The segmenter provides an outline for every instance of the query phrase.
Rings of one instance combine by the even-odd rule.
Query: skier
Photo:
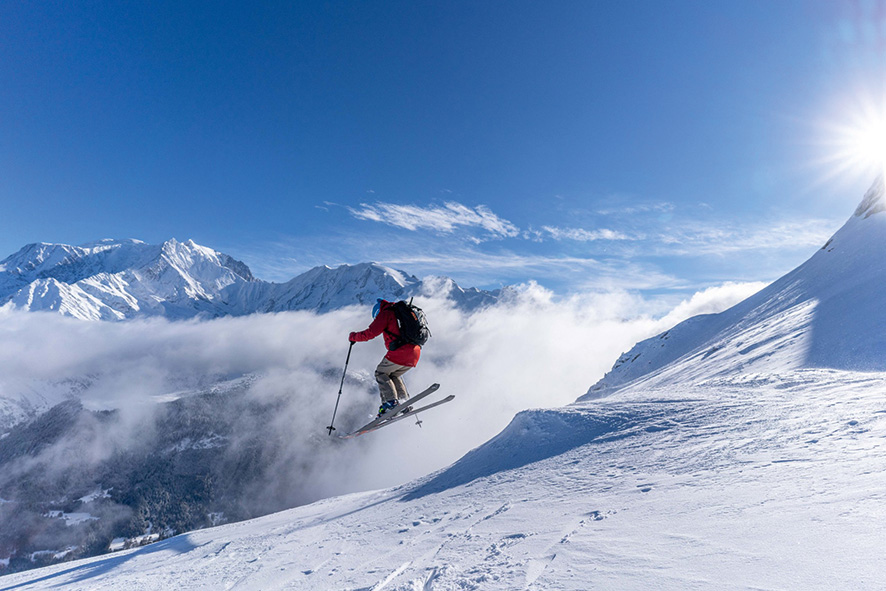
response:
[[[350,332],[349,342],[366,342],[382,334],[388,351],[376,368],[375,376],[378,383],[381,400],[378,415],[380,417],[410,397],[401,376],[417,365],[421,352],[421,345],[408,343],[397,346],[400,334],[397,318],[393,308],[393,303],[379,298],[372,310],[373,320],[367,329],[359,332]]]

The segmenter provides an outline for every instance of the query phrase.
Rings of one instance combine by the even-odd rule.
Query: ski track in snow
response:
[[[786,375],[658,390],[626,390],[608,399],[578,404],[556,411],[522,412],[507,430],[445,470],[401,487],[334,498],[258,519],[185,534],[138,549],[1,577],[0,591],[57,588],[70,590],[215,589],[332,589],[389,591],[495,589],[883,589],[886,578],[881,525],[886,514],[886,375],[806,369]]]

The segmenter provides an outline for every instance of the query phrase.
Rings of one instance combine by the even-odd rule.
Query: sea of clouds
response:
[[[433,336],[424,349],[420,365],[404,377],[413,394],[434,382],[442,384],[438,396],[455,394],[455,401],[423,415],[420,429],[410,419],[363,437],[344,441],[328,434],[348,349],[347,333],[366,328],[371,320],[368,307],[351,307],[327,313],[296,312],[174,322],[158,319],[117,322],[84,322],[49,313],[26,313],[0,309],[0,397],[12,398],[30,395],[50,385],[77,383],[76,394],[88,410],[117,409],[118,427],[97,438],[89,461],[102,461],[114,450],[125,449],[133,432],[143,439],[158,407],[164,402],[233,381],[245,390],[245,398],[279,407],[271,423],[244,427],[286,444],[266,482],[257,483],[256,496],[265,495],[268,508],[296,504],[343,493],[396,485],[440,469],[498,433],[521,409],[564,406],[576,400],[610,368],[619,355],[640,340],[656,334],[695,314],[722,311],[763,287],[763,283],[726,284],[697,293],[664,314],[652,314],[661,304],[626,292],[590,294],[563,299],[532,283],[520,287],[515,297],[473,313],[458,310],[447,300],[429,299],[418,302],[426,311]],[[385,352],[381,339],[354,345],[335,423],[338,434],[365,423],[374,414],[379,402],[372,372]],[[70,461],[60,452],[56,462]],[[238,451],[234,441],[226,453]]]

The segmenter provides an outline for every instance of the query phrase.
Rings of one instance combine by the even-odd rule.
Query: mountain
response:
[[[374,263],[362,263],[357,265],[344,265],[334,268],[326,266],[316,267],[283,284],[255,282],[233,286],[224,293],[220,307],[232,315],[255,312],[279,312],[293,310],[308,310],[324,312],[355,304],[372,305],[378,297],[390,300],[407,299],[413,297],[443,297],[451,300],[461,309],[474,309],[493,304],[501,297],[504,290],[486,291],[475,288],[462,288],[449,277],[429,277],[421,280],[404,272]]]
[[[881,178],[846,225],[811,260],[724,314],[697,317],[633,348],[592,393],[566,408],[521,411],[503,431],[444,469],[398,487],[331,498],[257,519],[178,535],[141,548],[0,577],[0,591],[57,588],[96,590],[202,588],[410,591],[546,589],[703,590],[799,589],[810,591],[883,589],[884,571],[882,508],[886,479],[886,375],[878,291],[884,280],[883,243],[886,221]],[[465,409],[454,402],[423,422],[421,445],[440,445],[454,434]],[[397,469],[395,451],[407,429],[392,427],[361,443],[379,442],[385,451],[366,463],[380,470]],[[87,511],[82,504],[67,508],[68,521]],[[44,551],[61,555],[66,548],[56,545]],[[346,446],[348,455],[365,448]]]
[[[860,371],[886,371],[886,307],[883,292],[886,276],[886,190],[882,175],[874,182],[851,217],[809,260],[756,294],[722,313],[693,317],[665,332],[642,342],[620,357],[610,372],[589,390],[588,397],[600,396],[636,382],[656,383],[670,381],[679,376],[681,382],[702,382],[755,373],[770,374],[801,368],[823,368]]]
[[[31,244],[0,262],[0,306],[31,311],[54,311],[64,315],[87,320],[122,320],[131,318],[161,316],[173,319],[200,317],[239,316],[255,313],[300,310],[323,312],[349,305],[371,303],[377,298],[448,297],[459,307],[474,308],[494,303],[500,295],[500,290],[493,292],[462,288],[449,278],[433,277],[423,280],[375,263],[314,268],[286,283],[272,283],[256,279],[245,264],[227,255],[189,241],[182,243],[172,239],[160,245],[149,245],[137,240],[108,240],[77,246],[58,244]]]
[[[246,266],[228,256],[190,242],[182,243],[172,240],[160,245],[149,245],[136,240],[106,240],[80,246],[56,244],[31,244],[0,263],[0,303],[20,309],[35,311],[49,310],[82,319],[117,320],[138,316],[166,316],[178,318],[200,315],[215,315],[216,307],[213,302],[228,286],[256,281]]]

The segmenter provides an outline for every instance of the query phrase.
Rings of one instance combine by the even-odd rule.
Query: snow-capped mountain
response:
[[[135,240],[106,240],[79,246],[56,244],[30,244],[0,263],[0,302],[21,309],[35,311],[55,311],[81,319],[118,320],[135,316],[167,316],[177,318],[204,314],[215,315],[214,301],[228,286],[255,281],[247,266],[227,256],[189,241],[185,243],[170,240],[161,245],[151,245]]]
[[[421,279],[398,270],[375,263],[362,263],[355,265],[344,265],[334,268],[326,266],[316,267],[283,284],[256,282],[232,286],[223,293],[220,308],[233,315],[256,312],[279,312],[293,310],[308,310],[323,312],[355,304],[372,305],[379,296],[389,300],[406,299],[413,297],[439,297],[451,299],[457,306],[466,309],[474,309],[497,302],[503,290],[486,291],[473,288],[463,289],[448,277],[430,277]]]
[[[817,255],[788,275],[722,315],[698,317],[638,346],[605,379],[607,397],[589,396],[566,408],[522,411],[501,433],[443,470],[399,487],[333,498],[253,520],[184,534],[145,547],[0,578],[0,591],[59,587],[92,590],[202,588],[410,591],[547,589],[708,590],[794,589],[808,591],[843,589],[879,591],[885,584],[883,493],[886,488],[886,416],[883,399],[886,377],[878,286],[883,284],[884,209],[881,179],[852,218]],[[465,412],[453,403],[428,416],[421,432],[422,444],[432,446],[449,436]],[[405,428],[390,427],[373,435],[385,451],[401,446]],[[389,451],[374,462],[383,466]]]
[[[660,382],[675,379],[701,381],[755,373],[764,374],[802,368],[825,368],[865,371],[886,370],[886,237],[886,189],[882,175],[872,185],[850,219],[808,261],[751,297],[719,314],[696,316],[659,335],[639,343],[620,357],[611,371],[589,390],[589,396],[602,395],[636,381]]]
[[[0,262],[0,305],[31,311],[54,311],[76,318],[94,320],[120,320],[138,317],[162,316],[172,318],[210,317],[296,310],[326,311],[348,305],[372,303],[378,296],[391,299],[418,296],[449,297],[460,307],[477,307],[494,302],[500,293],[461,288],[450,279],[433,277],[423,280],[375,263],[315,268],[283,284],[260,281],[253,276],[247,265],[227,255],[189,241],[183,243],[172,239],[160,245],[151,245],[135,240],[106,240],[80,246],[57,244],[32,244]]]

